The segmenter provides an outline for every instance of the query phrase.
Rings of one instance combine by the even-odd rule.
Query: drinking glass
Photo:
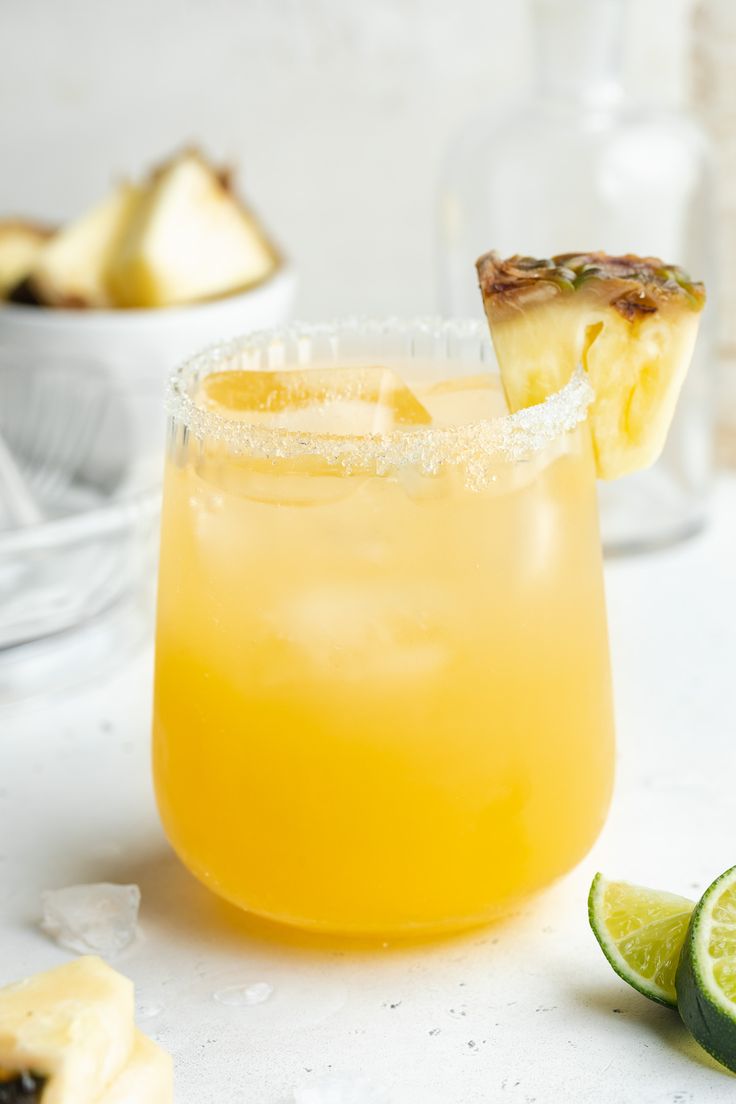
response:
[[[473,321],[353,321],[252,335],[197,356],[174,375],[169,388],[169,436],[162,525],[154,720],[155,785],[165,832],[186,866],[211,889],[250,912],[300,927],[341,933],[412,934],[467,926],[502,913],[576,864],[603,825],[612,783],[613,723],[594,465],[585,414],[592,394],[581,374],[543,405],[509,416],[505,409],[486,327]]]

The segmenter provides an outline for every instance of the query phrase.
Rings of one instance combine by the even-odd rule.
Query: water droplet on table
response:
[[[231,985],[217,991],[213,994],[214,998],[218,1003],[231,1007],[248,1007],[262,1004],[270,998],[274,991],[274,987],[266,981],[260,981],[247,984]]]
[[[223,970],[194,978],[190,991],[190,999],[198,1002],[205,1015],[216,1018],[222,1033],[238,1029],[243,1018],[248,1018],[250,1031],[288,1031],[297,1028],[313,1027],[335,1015],[347,1002],[347,990],[342,978],[315,974],[312,970],[285,968],[274,963],[267,976],[269,981],[255,974],[256,966],[252,966],[255,976],[243,977],[243,966],[238,970]]]

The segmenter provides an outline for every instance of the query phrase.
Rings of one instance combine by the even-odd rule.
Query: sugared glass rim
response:
[[[490,463],[514,463],[530,459],[585,420],[594,393],[583,370],[579,368],[565,386],[542,403],[511,414],[455,426],[413,426],[378,434],[349,436],[254,425],[199,405],[192,395],[196,384],[211,373],[232,370],[284,370],[307,367],[312,343],[321,342],[333,354],[336,366],[350,360],[350,354],[339,355],[340,340],[391,341],[391,351],[366,355],[384,356],[387,362],[423,355],[416,347],[429,343],[438,347],[426,357],[489,367],[489,371],[497,372],[487,326],[478,320],[431,317],[378,319],[351,317],[324,323],[294,323],[282,328],[258,331],[208,347],[182,364],[169,377],[166,402],[168,416],[199,440],[222,443],[230,453],[277,460],[310,454],[346,471],[364,469],[368,464],[380,472],[414,464],[427,474],[434,474],[445,464],[463,465],[477,474]],[[404,356],[392,350],[399,340],[407,343]]]

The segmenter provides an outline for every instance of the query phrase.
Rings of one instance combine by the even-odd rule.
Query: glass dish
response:
[[[388,321],[293,327],[214,348],[186,364],[172,379],[162,529],[154,716],[154,772],[159,807],[168,837],[185,863],[208,887],[245,909],[296,926],[341,933],[410,934],[467,926],[497,915],[573,866],[592,844],[604,821],[613,776],[613,726],[594,468],[585,419],[591,391],[581,375],[541,406],[511,416],[499,413],[500,391],[486,327],[473,321]]]
[[[0,510],[0,704],[71,686],[121,658],[129,641],[140,638],[149,623],[163,438],[159,385],[136,378],[133,365],[126,381],[95,364],[50,357],[22,356],[18,351],[0,350],[0,440],[29,506],[24,524],[13,523],[12,512]],[[0,479],[0,508],[3,504],[3,483]]]

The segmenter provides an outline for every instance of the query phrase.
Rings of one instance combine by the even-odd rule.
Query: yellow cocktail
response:
[[[482,327],[461,323],[326,327],[252,339],[190,363],[173,381],[161,551],[155,704],[154,779],[168,837],[185,863],[209,887],[247,910],[293,925],[331,931],[391,933],[452,928],[489,918],[569,869],[588,849],[603,824],[611,790],[613,759],[612,709],[593,461],[585,419],[590,390],[580,377],[543,406],[507,415]]]

